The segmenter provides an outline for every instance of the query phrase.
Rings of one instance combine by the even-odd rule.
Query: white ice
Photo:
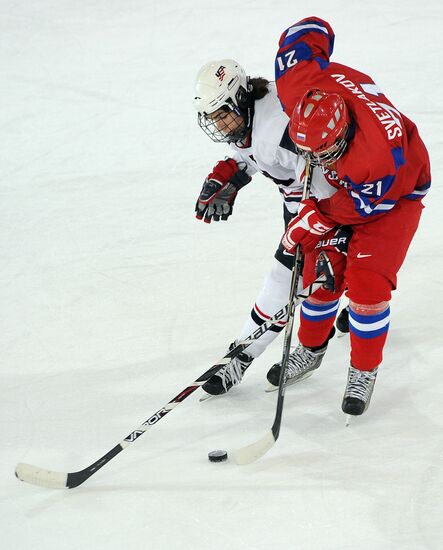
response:
[[[442,98],[443,12],[440,0],[351,2],[232,1],[60,0],[2,0],[0,4],[0,225],[1,360],[0,415],[0,546],[6,550],[269,550],[438,550],[443,548],[442,288]],[[402,272],[392,307],[392,328],[370,409],[346,429],[340,406],[348,362],[348,338],[333,340],[321,370],[303,384],[287,390],[281,438],[265,457],[251,466],[208,463],[207,452],[219,448],[230,450],[260,438],[273,422],[276,394],[264,393],[266,368],[281,356],[281,338],[254,364],[241,386],[222,399],[199,403],[197,392],[78,489],[53,491],[20,483],[13,475],[17,461],[63,471],[78,470],[95,461],[218,360],[240,329],[262,283],[282,231],[280,197],[273,185],[259,175],[240,195],[229,223],[207,225],[193,219],[194,200],[208,171],[227,152],[225,146],[211,143],[197,126],[192,103],[194,74],[210,58],[234,57],[252,74],[273,78],[273,61],[280,33],[292,23],[312,13],[330,21],[336,33],[335,59],[370,73],[399,108],[417,123],[431,154],[434,182],[419,229]]]

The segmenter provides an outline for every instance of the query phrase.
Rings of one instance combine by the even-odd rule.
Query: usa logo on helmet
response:
[[[224,72],[225,67],[224,66],[220,66],[216,72],[215,74],[219,79],[220,81],[224,81],[223,80],[225,76],[225,70]]]

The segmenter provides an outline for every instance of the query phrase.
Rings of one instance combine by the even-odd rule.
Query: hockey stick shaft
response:
[[[82,470],[70,473],[57,472],[22,463],[18,464],[15,471],[17,478],[25,482],[49,488],[73,488],[79,486],[137,439],[181,403],[230,361],[260,337],[279,321],[286,318],[289,307],[289,303],[276,313],[271,319],[264,323],[247,338],[239,342],[237,346],[228,352],[219,362],[214,365],[172,399],[163,407],[157,411],[119,443],[94,463]],[[300,292],[295,301],[297,305],[306,299],[311,294],[321,287],[324,282],[324,277],[320,277],[316,281]]]
[[[281,424],[287,373],[288,359],[289,359],[295,313],[295,309],[293,304],[301,273],[303,255],[301,245],[297,244],[295,252],[294,265],[292,272],[291,285],[289,297],[289,304],[293,306],[289,308],[288,317],[288,321],[286,327],[283,348],[282,367],[280,376],[276,412],[274,422],[271,428],[275,442],[278,438]],[[313,171],[308,159],[306,162],[304,184],[302,201],[309,197],[311,188]]]
[[[301,273],[303,256],[300,244],[298,244],[295,249],[294,264],[292,271],[291,283],[289,296],[288,311],[288,318],[285,330],[283,349],[283,354],[281,364],[282,365],[279,382],[276,410],[273,424],[270,431],[266,432],[265,436],[254,443],[245,447],[239,449],[233,453],[234,461],[240,464],[247,464],[256,460],[265,454],[275,443],[279,436],[282,418],[287,374],[287,368],[290,351],[295,313],[295,298]],[[312,180],[312,167],[307,159],[306,164],[302,200],[309,198]]]

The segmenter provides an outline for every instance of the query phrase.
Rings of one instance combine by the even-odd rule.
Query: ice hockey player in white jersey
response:
[[[305,161],[296,151],[288,132],[289,119],[281,107],[274,84],[263,78],[250,78],[236,61],[227,59],[208,62],[197,74],[194,104],[198,112],[198,124],[213,141],[228,143],[230,147],[229,156],[218,162],[205,180],[196,204],[196,217],[206,223],[229,219],[239,190],[250,182],[255,173],[260,172],[275,183],[283,199],[285,227],[297,210],[302,193]],[[280,242],[276,252],[270,272],[238,338],[242,339],[253,332],[287,303],[289,292],[293,256],[286,255]],[[259,356],[284,327],[283,322],[260,338],[205,383],[202,388],[210,395],[224,394],[241,381],[244,373],[254,359]],[[313,173],[311,193],[319,199],[331,196],[336,190],[325,181],[319,169]]]

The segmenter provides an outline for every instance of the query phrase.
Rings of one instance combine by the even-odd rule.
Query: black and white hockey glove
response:
[[[233,207],[237,194],[238,190],[248,184],[252,179],[246,172],[246,168],[240,168],[236,161],[228,158],[217,163],[213,170],[206,179],[198,198],[195,209],[196,214],[196,218],[202,220],[207,223],[214,221],[227,220],[233,211]]]

